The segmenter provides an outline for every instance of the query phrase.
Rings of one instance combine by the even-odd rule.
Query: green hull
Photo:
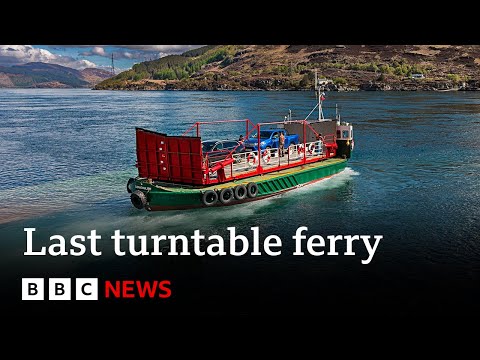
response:
[[[275,172],[243,179],[221,184],[215,184],[210,186],[198,187],[190,187],[164,183],[150,183],[143,179],[138,178],[131,184],[129,184],[129,189],[141,197],[143,203],[136,201],[132,198],[132,203],[139,208],[145,207],[149,211],[182,209],[203,207],[232,205],[250,201],[258,200],[279,194],[331,176],[340,172],[346,167],[347,159],[332,158],[319,162],[282,170]],[[234,188],[239,185],[246,185],[253,182],[257,185],[258,191],[255,197],[245,197],[245,199],[239,200],[233,199],[226,204],[218,201],[210,205],[206,205],[203,200],[204,193],[210,190],[217,192],[227,188]]]

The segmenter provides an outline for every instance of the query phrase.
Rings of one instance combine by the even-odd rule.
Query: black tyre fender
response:
[[[251,182],[247,184],[247,193],[248,197],[253,198],[257,196],[258,192],[258,186],[256,183],[252,182]]]
[[[208,190],[204,192],[202,196],[202,203],[206,206],[211,206],[215,204],[218,200],[218,195],[215,191],[211,190]]]
[[[135,189],[135,187],[133,186],[135,183],[135,179],[133,178],[129,178],[128,182],[127,183],[127,191],[128,193],[132,193]]]
[[[234,188],[234,195],[235,199],[240,200],[242,200],[246,198],[248,194],[247,193],[247,189],[245,185],[239,185]]]
[[[147,203],[147,198],[145,194],[142,191],[136,190],[130,196],[133,206],[138,209],[141,209],[145,207]]]
[[[219,201],[223,204],[227,204],[231,202],[234,198],[234,193],[232,189],[233,188],[223,188],[219,193]]]

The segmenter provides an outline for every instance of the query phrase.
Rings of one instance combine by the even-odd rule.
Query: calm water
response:
[[[128,177],[135,175],[135,126],[180,135],[194,120],[249,119],[255,122],[281,120],[290,108],[295,118],[305,118],[314,103],[313,93],[301,92],[102,92],[86,90],[0,90],[0,159],[2,179],[0,190],[0,231],[1,281],[9,296],[2,300],[13,313],[52,311],[50,303],[19,302],[21,277],[91,276],[103,279],[136,278],[171,278],[174,296],[161,304],[141,302],[89,303],[88,311],[102,310],[122,314],[143,310],[151,314],[201,313],[328,314],[401,314],[422,313],[445,314],[479,314],[480,240],[480,93],[328,93],[327,104],[339,104],[343,119],[354,124],[356,150],[346,171],[330,179],[268,200],[220,209],[151,213],[133,209],[125,188]],[[237,226],[237,231],[251,237],[250,226],[259,226],[261,237],[276,233],[283,238],[282,256],[204,257],[114,257],[109,237],[116,228],[127,234],[192,234],[196,228],[206,235],[219,234],[226,237],[228,226]],[[357,248],[359,256],[292,256],[293,244],[291,238],[298,226],[309,226],[308,234],[383,234],[383,238],[370,265],[361,265],[362,251]],[[87,234],[94,228],[103,236],[104,255],[100,257],[24,257],[25,241],[23,227],[37,227],[34,243],[40,247],[52,234]],[[238,138],[244,127],[233,125],[220,135],[214,128],[205,129],[204,137]],[[61,304],[68,312],[80,311],[80,304]]]

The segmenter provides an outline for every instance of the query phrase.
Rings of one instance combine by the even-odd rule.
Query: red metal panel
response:
[[[188,140],[180,138],[178,140],[180,151],[179,150],[180,163],[182,164],[181,171],[181,175],[182,179],[188,179],[192,178],[192,166],[190,156],[190,143]]]
[[[203,161],[202,150],[201,138],[198,137],[194,138],[189,138],[190,164],[191,178],[193,184],[203,184],[203,180],[202,161]]]
[[[158,172],[157,162],[156,149],[156,134],[148,133],[146,133],[146,142],[147,164],[147,169],[149,175],[148,177],[153,179],[158,178],[160,174]]]
[[[141,129],[137,128],[136,131],[136,135],[137,165],[140,178],[141,177],[148,177],[147,160],[146,143],[145,136],[146,132]]]
[[[181,166],[179,154],[179,146],[177,138],[168,137],[167,142],[168,154],[169,158],[170,180],[174,182],[182,182],[181,175]]]
[[[175,182],[189,184],[203,184],[202,158],[201,139],[196,137],[173,137],[147,130],[136,128],[137,154],[137,165],[140,177],[171,182]]]
[[[168,154],[167,135],[158,135],[157,138],[157,150],[158,148],[157,157],[157,162],[160,176],[158,177],[162,180],[166,180],[170,178],[170,169],[168,165],[169,161],[168,158]]]
[[[147,130],[136,128],[137,156],[137,165],[139,172],[139,176],[142,177],[154,179],[168,179],[168,162],[166,144],[166,135]]]
[[[176,182],[192,184],[203,184],[202,157],[201,139],[194,137],[175,137],[173,136],[168,138],[169,151],[172,181]]]

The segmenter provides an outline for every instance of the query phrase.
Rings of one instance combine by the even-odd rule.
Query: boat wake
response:
[[[337,188],[343,186],[346,182],[350,180],[354,177],[360,175],[360,173],[347,166],[343,171],[328,178],[319,181],[312,184],[307,185],[285,193],[283,196],[294,196],[300,193],[305,193],[322,190],[332,189]]]

